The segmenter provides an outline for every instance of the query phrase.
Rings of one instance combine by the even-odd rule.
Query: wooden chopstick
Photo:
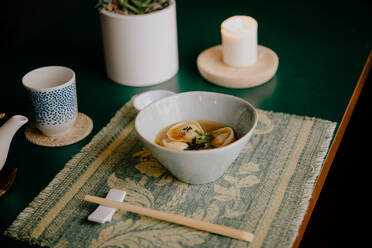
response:
[[[213,233],[249,242],[252,242],[254,235],[251,233],[241,230],[236,229],[229,227],[206,222],[190,218],[175,214],[163,212],[158,210],[151,209],[120,202],[114,201],[99,197],[88,195],[86,195],[84,199],[86,201],[106,206],[124,210],[135,213],[154,218],[169,222],[178,224],[208,232]]]

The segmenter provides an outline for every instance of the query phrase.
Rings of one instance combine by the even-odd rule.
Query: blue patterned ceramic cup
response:
[[[36,127],[44,134],[48,136],[60,136],[66,134],[72,127],[76,119],[78,111],[77,106],[77,99],[75,78],[75,74],[70,68],[59,66],[48,66],[32,70],[23,77],[22,82],[25,88],[29,91],[34,113]]]

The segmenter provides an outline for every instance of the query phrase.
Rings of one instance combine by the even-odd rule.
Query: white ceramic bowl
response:
[[[257,123],[257,114],[255,108],[248,102],[240,98],[229,95],[209,92],[199,92],[195,91],[178,94],[161,99],[143,109],[137,116],[135,122],[135,128],[139,136],[146,148],[150,150],[155,157],[175,176],[179,179],[190,184],[202,184],[211,182],[221,177],[229,166],[236,158],[252,135]],[[231,144],[224,147],[214,149],[193,151],[179,151],[171,150],[156,144],[154,141],[159,131],[165,127],[177,122],[186,120],[207,120],[219,122],[227,125],[235,129],[239,139]]]

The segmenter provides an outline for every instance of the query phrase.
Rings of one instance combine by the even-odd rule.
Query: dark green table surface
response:
[[[167,89],[179,92],[200,90],[226,93],[242,97],[262,109],[317,117],[337,122],[341,121],[371,48],[372,40],[368,4],[363,2],[317,1],[246,1],[242,0],[218,1],[201,1],[181,0],[177,1],[178,38],[180,68],[177,75],[170,80],[155,86],[138,88],[119,85],[108,79],[105,72],[99,17],[95,8],[95,1],[68,1],[61,3],[54,1],[20,1],[18,5],[3,9],[1,20],[9,23],[2,32],[3,48],[1,52],[0,111],[6,113],[6,119],[15,114],[22,114],[31,117],[27,95],[21,84],[21,77],[30,70],[47,65],[63,65],[71,68],[76,72],[79,110],[92,118],[94,122],[93,132],[81,142],[63,148],[47,148],[34,145],[28,142],[23,135],[24,127],[14,137],[5,167],[19,169],[13,187],[0,200],[0,233],[3,233],[6,228],[30,202],[54,177],[63,167],[98,131],[102,129],[118,109],[135,94],[152,89]],[[216,86],[205,81],[198,72],[196,65],[196,57],[205,49],[221,43],[220,32],[220,24],[224,19],[237,14],[253,16],[259,23],[258,38],[259,44],[269,47],[279,55],[279,68],[273,79],[261,86],[249,89],[229,89]],[[0,235],[0,247],[28,247],[25,243],[18,242]]]

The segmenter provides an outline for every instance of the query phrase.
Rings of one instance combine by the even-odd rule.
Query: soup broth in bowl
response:
[[[168,126],[160,131],[155,139],[155,143],[169,149],[180,151],[204,150],[222,147],[233,143],[237,138],[235,131],[230,127],[224,124],[218,122],[206,120],[190,120],[176,123]]]

